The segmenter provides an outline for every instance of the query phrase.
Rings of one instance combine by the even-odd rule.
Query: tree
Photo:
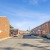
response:
[[[14,27],[10,25],[10,30],[14,28]]]

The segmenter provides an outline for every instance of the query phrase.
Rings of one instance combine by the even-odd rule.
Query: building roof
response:
[[[7,17],[5,16],[0,16],[1,17]]]

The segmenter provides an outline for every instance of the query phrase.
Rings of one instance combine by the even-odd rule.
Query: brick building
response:
[[[17,29],[11,29],[10,32],[10,36],[12,36],[17,35],[17,36],[25,34],[29,34],[30,32],[29,31],[25,31]]]
[[[0,16],[0,39],[6,38],[9,37],[10,29],[9,21],[8,21],[7,17],[3,16]]]
[[[38,35],[45,34],[49,34],[50,32],[50,21],[46,22],[42,24],[39,26],[38,26],[30,31],[32,32],[30,33],[40,34]]]
[[[10,32],[10,36],[18,35],[18,29],[11,29]]]

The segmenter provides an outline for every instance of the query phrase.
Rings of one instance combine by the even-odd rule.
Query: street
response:
[[[11,38],[0,42],[0,50],[50,50],[50,40],[41,38],[37,38],[37,37],[34,39],[18,39],[15,37],[13,37]]]

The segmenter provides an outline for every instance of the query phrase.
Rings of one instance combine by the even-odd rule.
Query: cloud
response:
[[[22,30],[26,30],[30,28],[30,30],[35,27],[36,27],[38,23],[31,21],[21,21],[23,22],[18,21],[20,22],[15,22],[11,23],[13,27],[14,26],[14,28],[21,29]],[[15,24],[16,25],[14,25],[14,24]]]
[[[12,25],[14,25],[15,28],[18,28],[22,30],[26,30],[29,29],[30,26],[30,29],[31,29],[39,25],[41,25],[43,23],[47,21],[50,20],[50,15],[49,14],[44,14],[44,13],[31,12],[31,11],[18,11],[16,12],[16,17],[19,17],[20,18],[21,17],[22,21],[20,20],[18,22],[16,21],[16,22],[12,23]],[[16,23],[16,24],[15,23]],[[14,24],[15,24],[15,25]]]
[[[15,28],[18,28],[18,29],[25,30],[29,29],[30,26],[30,29],[31,29],[39,25],[40,25],[45,22],[49,20],[50,20],[50,14],[46,14],[46,13],[34,12],[34,11],[26,10],[24,9],[24,10],[15,10],[15,9],[9,10],[9,11],[4,11],[7,14],[11,15],[10,18],[17,18],[15,20],[11,21],[11,19],[9,19],[12,26],[14,26]],[[14,12],[13,14],[12,12]],[[9,8],[10,9],[10,8]],[[13,10],[13,11],[12,10]],[[20,18],[20,19],[19,19]]]
[[[29,4],[30,3],[34,5],[37,4],[38,4],[39,0],[30,0]]]
[[[41,2],[46,2],[48,0],[22,0],[25,4],[27,2],[29,4],[38,5],[40,1]]]
[[[30,30],[31,29],[38,26],[47,21],[50,20],[50,15],[48,14],[39,13],[35,12],[27,11],[23,12],[25,11],[18,11],[16,15],[16,17],[20,17],[18,18],[22,17],[21,18],[20,20],[15,22],[16,21],[12,22],[12,25],[16,28],[23,30],[25,30],[29,29],[30,26]],[[21,21],[21,19],[22,19],[22,20]],[[14,24],[15,24],[15,25],[14,26]]]
[[[16,12],[16,16],[20,17],[31,18],[43,19],[45,18],[46,20],[49,19],[50,19],[50,14],[37,12],[29,11],[25,10],[27,11],[18,11]]]
[[[46,13],[44,14],[44,13],[40,13],[40,12],[34,12],[34,11],[27,10],[23,8],[23,9],[20,9],[20,10],[18,9],[18,10],[12,8],[8,8],[6,7],[5,9],[3,8],[4,10],[0,10],[1,12],[5,13],[6,15],[10,15],[8,17],[10,16],[10,17],[9,19],[12,26],[14,26],[15,28],[18,28],[22,30],[26,30],[29,29],[30,26],[30,29],[34,28],[35,27],[49,20],[50,20],[50,14],[46,14]],[[11,20],[12,18],[17,18],[15,20],[13,19],[13,21]],[[31,0],[30,0],[31,1]],[[36,2],[37,2],[37,1]],[[37,3],[36,3],[37,4]],[[7,8],[7,9],[6,8]],[[6,10],[5,9],[6,9]],[[20,19],[19,19],[20,18]]]

